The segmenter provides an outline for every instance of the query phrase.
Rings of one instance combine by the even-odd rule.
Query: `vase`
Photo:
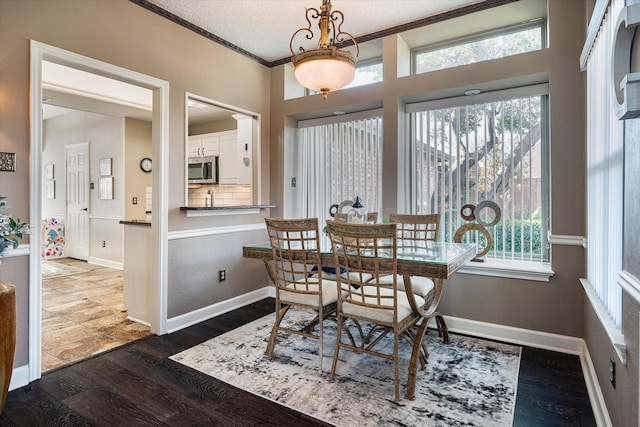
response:
[[[16,342],[16,306],[15,287],[7,283],[0,281],[0,387],[3,387],[0,391],[0,414],[2,414],[8,393],[9,386],[12,374]]]

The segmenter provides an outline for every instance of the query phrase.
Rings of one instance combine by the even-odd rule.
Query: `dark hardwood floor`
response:
[[[168,359],[169,356],[263,316],[274,310],[274,300],[266,299],[172,334],[146,338],[80,362],[45,373],[41,379],[10,393],[0,420],[0,426],[206,426],[322,426],[326,424],[308,416],[235,388]],[[578,357],[527,347],[523,347],[514,422],[514,426],[596,426],[587,394]]]

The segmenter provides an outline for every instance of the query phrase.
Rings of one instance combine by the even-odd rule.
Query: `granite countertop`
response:
[[[192,206],[186,206],[180,207],[180,211],[213,211],[228,210],[251,209],[255,209],[274,208],[277,206],[274,204],[268,204],[266,205],[248,205],[226,206],[200,207]]]
[[[118,222],[121,224],[128,225],[152,226],[151,225],[151,222],[146,220],[122,220]]]

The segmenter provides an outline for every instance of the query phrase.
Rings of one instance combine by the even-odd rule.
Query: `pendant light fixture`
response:
[[[311,90],[323,93],[323,98],[327,99],[328,92],[340,89],[352,82],[354,78],[359,48],[352,35],[340,29],[345,17],[341,11],[332,11],[331,0],[323,0],[320,10],[313,8],[306,9],[307,28],[300,28],[294,33],[290,41],[290,49],[293,56],[292,61],[295,67],[295,77],[301,85]],[[314,40],[316,36],[311,28],[312,20],[318,22],[319,38],[315,49],[306,50],[301,45],[298,49],[298,54],[293,50],[294,40],[299,34],[301,39]],[[342,43],[350,40],[353,44],[356,51],[355,55],[350,51],[336,48],[336,43]]]

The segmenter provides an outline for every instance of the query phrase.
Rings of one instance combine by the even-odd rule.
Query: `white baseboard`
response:
[[[122,270],[124,269],[123,264],[122,262],[119,262],[106,259],[103,259],[95,257],[89,257],[87,261],[89,263],[115,269]]]
[[[559,352],[580,355],[583,351],[584,340],[580,338],[548,333],[502,325],[477,321],[449,316],[444,316],[449,330],[451,331],[478,337],[492,339],[522,345],[546,349]]]
[[[151,327],[150,326],[152,325],[147,321],[144,321],[142,320],[128,315],[126,318],[127,319],[140,324]]]
[[[11,378],[9,386],[9,391],[25,386],[29,384],[29,365],[24,365],[13,369]]]
[[[167,319],[167,332],[171,333],[187,327],[215,317],[241,307],[271,296],[269,289],[273,286],[267,286],[262,288],[206,307],[178,316]]]
[[[612,423],[608,413],[600,385],[586,343],[584,341],[582,354],[580,355],[582,370],[592,409],[597,426],[602,427],[612,427]]]
[[[590,401],[596,422],[599,427],[608,427],[612,426],[604,398],[598,380],[585,340],[580,338],[548,333],[501,325],[448,316],[444,315],[449,331],[477,337],[492,339],[505,342],[550,350],[579,356],[584,377]]]

